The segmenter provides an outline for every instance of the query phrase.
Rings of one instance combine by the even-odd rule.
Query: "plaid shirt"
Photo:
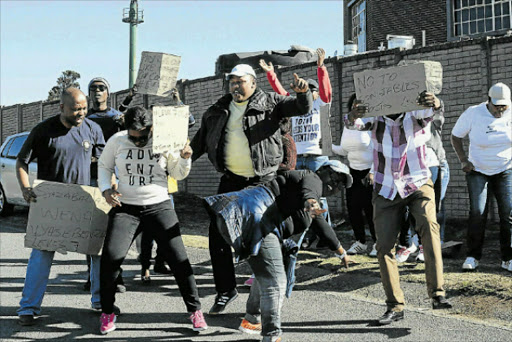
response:
[[[373,152],[373,162],[372,171],[374,175],[374,190],[380,195],[387,199],[393,200],[398,192],[401,198],[405,198],[413,193],[426,183],[431,176],[426,160],[426,143],[431,137],[429,125],[433,118],[434,113],[444,115],[444,107],[441,101],[441,107],[437,110],[430,109],[414,111],[401,114],[395,121],[385,116],[358,119],[351,125],[347,115],[344,116],[344,121],[347,128],[351,129],[372,131]]]

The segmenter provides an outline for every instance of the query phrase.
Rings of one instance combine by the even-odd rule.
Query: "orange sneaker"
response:
[[[262,324],[260,323],[254,324],[245,319],[243,319],[239,328],[239,330],[245,333],[252,334],[260,334],[262,330]]]

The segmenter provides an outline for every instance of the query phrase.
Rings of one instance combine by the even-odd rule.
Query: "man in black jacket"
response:
[[[227,77],[229,84],[229,93],[221,98],[205,112],[201,121],[201,127],[192,140],[190,145],[193,150],[192,162],[205,153],[218,172],[223,173],[218,190],[218,194],[241,190],[249,186],[265,183],[274,179],[283,155],[279,123],[282,117],[294,115],[304,115],[310,111],[313,100],[306,81],[294,74],[294,81],[290,86],[297,94],[297,98],[284,96],[273,93],[266,93],[257,87],[255,71],[248,64],[236,65]],[[217,295],[214,304],[210,310],[209,314],[218,314],[224,311],[225,307],[238,296],[231,248],[220,235],[214,221],[211,221],[209,229],[209,246]]]

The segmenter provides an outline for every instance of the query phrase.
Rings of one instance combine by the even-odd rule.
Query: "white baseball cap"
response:
[[[231,76],[236,76],[241,77],[246,75],[250,75],[256,78],[256,74],[254,70],[250,65],[246,64],[239,64],[234,67],[229,74],[226,75],[226,81],[227,79],[228,81]]]
[[[490,88],[488,94],[491,99],[491,102],[495,105],[501,105],[510,106],[511,104],[511,91],[509,87],[503,83],[499,82],[501,83],[497,83]]]

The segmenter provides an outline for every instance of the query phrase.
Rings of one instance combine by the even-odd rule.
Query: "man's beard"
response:
[[[78,127],[79,126],[82,124],[85,118],[86,117],[78,116],[73,116],[71,117],[67,116],[64,118],[66,122],[72,126]],[[81,121],[79,122],[77,121],[81,119]]]

